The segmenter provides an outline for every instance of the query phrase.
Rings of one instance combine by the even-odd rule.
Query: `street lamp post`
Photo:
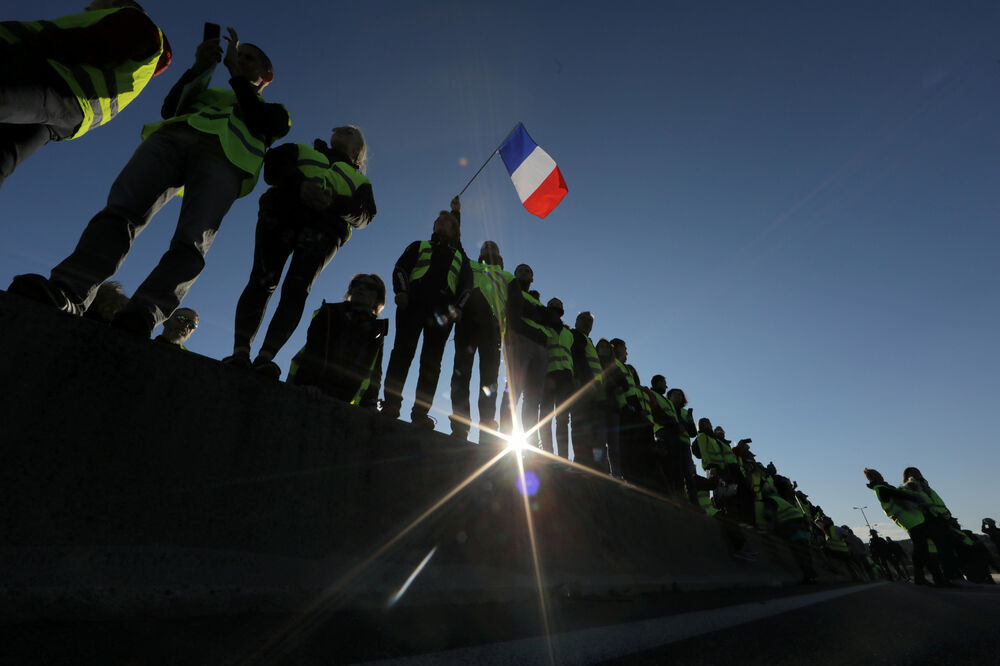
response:
[[[865,521],[870,531],[872,527],[868,520],[864,510],[870,507],[867,506],[859,507],[856,506],[852,509],[860,510]]]

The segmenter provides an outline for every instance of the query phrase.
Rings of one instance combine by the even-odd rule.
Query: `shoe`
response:
[[[131,336],[147,339],[148,340],[151,336],[154,326],[154,320],[152,315],[146,311],[138,310],[123,310],[115,315],[111,322],[111,327]]]
[[[379,408],[380,413],[388,418],[398,419],[400,415],[400,410],[399,406],[391,405],[384,401],[380,402]]]
[[[67,297],[59,288],[55,286],[47,279],[41,275],[35,274],[16,275],[7,290],[8,293],[29,299],[64,312],[72,312],[73,310]]]
[[[411,414],[411,424],[418,428],[428,430],[433,430],[435,426],[435,421],[426,414]]]
[[[281,373],[281,369],[273,360],[265,359],[259,357],[252,363],[252,369],[261,377],[275,381],[279,380]]]
[[[913,582],[914,585],[923,586],[928,586],[933,585],[926,578],[920,577],[914,577]]]
[[[221,359],[221,363],[241,368],[250,369],[253,365],[250,358],[249,352],[245,350],[241,350],[231,355]]]

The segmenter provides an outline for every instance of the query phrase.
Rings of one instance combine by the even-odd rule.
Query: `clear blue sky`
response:
[[[354,272],[377,272],[386,278],[406,244],[429,236],[431,221],[519,120],[560,165],[571,192],[544,222],[522,210],[499,158],[492,162],[464,196],[463,242],[472,255],[485,238],[498,241],[508,266],[530,263],[543,298],[561,297],[569,317],[586,308],[596,314],[595,337],[623,337],[644,382],[658,372],[686,391],[697,416],[709,416],[735,439],[749,436],[760,461],[772,460],[840,524],[864,525],[853,506],[868,505],[872,521],[887,524],[860,472],[872,465],[897,484],[905,465],[918,465],[965,526],[977,530],[982,516],[1000,517],[993,416],[999,393],[997,248],[1000,55],[995,36],[1000,7],[990,2],[687,3],[505,2],[366,3],[146,0],[147,8],[174,46],[174,64],[112,123],[76,141],[48,146],[19,169],[0,192],[0,277],[48,270],[71,251],[88,219],[102,207],[111,183],[134,149],[142,123],[157,119],[163,96],[191,62],[206,20],[236,27],[242,39],[262,45],[276,64],[276,79],[264,95],[289,107],[294,127],[287,140],[308,142],[338,124],[357,123],[366,133],[379,216],[342,249],[315,286],[305,315],[325,300],[339,300]],[[217,359],[230,353],[235,302],[248,277],[260,186],[233,207],[186,302],[202,315],[190,349]],[[118,277],[131,294],[167,247],[179,208],[168,204],[140,237]],[[74,2],[5,1],[3,20],[49,18],[77,11]],[[435,406],[449,412],[450,345]],[[305,320],[277,360],[283,368],[305,339]]]

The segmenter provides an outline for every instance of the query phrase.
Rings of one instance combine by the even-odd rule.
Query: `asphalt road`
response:
[[[548,638],[538,603],[465,605],[310,613],[295,616],[268,614],[198,618],[136,618],[124,621],[60,622],[0,626],[0,664],[90,664],[139,666],[157,664],[285,664],[301,666],[373,662],[412,666],[430,664],[721,664],[727,666],[802,664],[1000,664],[1000,585],[944,589],[922,588],[900,582],[870,585],[810,586],[710,592],[665,593],[617,598],[550,598],[547,606]]]

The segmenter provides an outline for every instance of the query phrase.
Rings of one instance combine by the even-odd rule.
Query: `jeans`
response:
[[[179,123],[162,128],[143,141],[112,185],[106,207],[91,219],[72,254],[52,270],[51,279],[66,295],[75,311],[82,314],[93,299],[99,285],[117,272],[136,238],[159,209],[183,187],[184,193],[177,227],[168,249],[151,273],[135,292],[125,310],[149,313],[154,325],[161,323],[177,308],[205,265],[205,256],[226,213],[239,195],[241,181],[245,174],[227,160],[216,137]]]

